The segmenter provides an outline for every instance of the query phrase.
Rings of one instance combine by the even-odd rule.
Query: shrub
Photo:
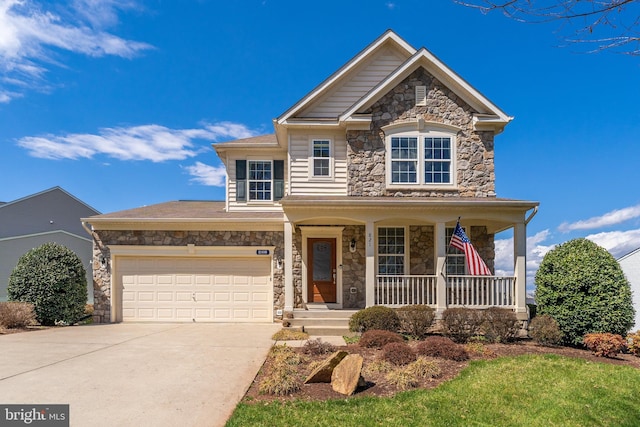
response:
[[[538,305],[538,314],[550,314],[558,323],[563,335],[563,343],[571,345],[581,344],[585,335],[589,333],[602,332],[625,335],[633,324],[634,318],[630,286],[618,263],[607,250],[584,238],[569,241],[551,250],[545,255],[535,276],[536,290],[535,298]]]
[[[480,333],[482,324],[483,322],[482,315],[476,310],[465,308],[450,308],[443,311],[442,326],[443,332],[445,336],[449,337],[455,341],[461,343],[465,343],[472,337]]]
[[[435,318],[435,311],[432,307],[425,305],[410,305],[398,308],[397,313],[400,320],[400,326],[402,331],[418,339],[427,335],[427,331],[432,325]]]
[[[399,390],[404,390],[418,386],[420,379],[428,379],[438,377],[441,373],[440,368],[434,362],[421,358],[416,359],[416,360],[401,368],[397,368],[388,372],[386,379],[390,384],[395,385]]]
[[[320,338],[313,340],[309,340],[304,344],[303,349],[303,353],[311,355],[323,355],[332,353],[336,350],[335,346],[330,343],[322,341]]]
[[[278,341],[299,340],[305,340],[309,338],[309,335],[306,333],[301,331],[297,331],[289,329],[282,329],[277,332],[272,336],[272,340]]]
[[[405,369],[395,369],[388,373],[385,378],[391,384],[395,386],[400,390],[405,390],[417,387],[419,384],[418,378],[413,374]]]
[[[439,377],[441,373],[441,368],[434,362],[426,359],[422,357],[418,357],[415,361],[406,366],[405,370],[414,376],[421,378],[427,379]]]
[[[44,325],[53,325],[60,321],[70,325],[83,317],[87,300],[87,287],[85,270],[79,257],[71,250],[56,243],[46,243],[41,246],[31,250],[22,256],[9,277],[8,294],[9,300],[14,301],[27,302],[34,305],[37,320]]]
[[[561,332],[558,324],[552,316],[544,314],[543,315],[539,315],[532,320],[529,326],[529,336],[537,343],[541,345],[548,346],[559,345],[562,341],[562,332]]]
[[[592,351],[594,355],[601,357],[614,357],[626,348],[626,340],[621,336],[617,334],[605,333],[591,333],[584,336],[583,340],[584,344],[588,349]]]
[[[470,342],[466,344],[465,343],[464,348],[468,355],[474,354],[480,356],[484,358],[493,358],[498,356],[494,351],[489,348],[484,344],[480,342]]]
[[[383,347],[382,352],[383,350],[382,358],[387,361],[395,365],[399,366],[406,365],[416,360],[416,355],[409,345],[405,343],[389,343]]]
[[[498,307],[490,307],[482,312],[484,334],[487,339],[492,342],[508,342],[514,340],[520,328],[516,315],[512,310]]]
[[[363,369],[365,376],[374,374],[379,373],[387,373],[391,371],[396,367],[384,359],[377,359],[365,365]]]
[[[640,358],[640,330],[639,330],[634,333],[627,335],[627,348],[629,352],[635,356],[639,356]]]
[[[397,333],[383,330],[369,330],[363,333],[359,341],[359,345],[363,347],[372,348],[383,348],[386,344],[394,342],[404,342],[403,337]]]
[[[7,328],[20,328],[36,324],[34,308],[33,304],[17,302],[0,302],[0,326]]]
[[[461,361],[469,359],[469,355],[463,347],[448,338],[439,336],[431,336],[420,342],[416,348],[416,352],[420,355],[424,356],[441,358],[449,360]]]
[[[301,388],[301,379],[298,374],[296,366],[304,362],[304,359],[292,349],[286,346],[273,346],[269,353],[269,357],[272,362],[268,371],[260,383],[259,390],[262,393],[277,395],[285,395],[296,391]]]
[[[395,310],[385,306],[373,306],[358,311],[351,316],[349,323],[350,330],[356,332],[365,332],[372,329],[385,330],[393,332],[399,331],[400,327],[400,320]]]

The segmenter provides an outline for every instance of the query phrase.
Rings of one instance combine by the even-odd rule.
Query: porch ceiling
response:
[[[363,224],[371,220],[377,224],[410,223],[414,225],[423,224],[427,225],[442,222],[453,226],[459,216],[464,226],[480,225],[486,226],[489,233],[496,233],[512,227],[516,224],[523,222],[528,211],[538,207],[539,202],[497,198],[477,198],[393,197],[305,196],[288,196],[280,200],[285,214],[290,221],[298,225],[307,224],[311,225],[346,224]]]

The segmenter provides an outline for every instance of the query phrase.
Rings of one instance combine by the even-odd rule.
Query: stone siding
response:
[[[372,106],[368,112],[372,114],[372,123],[369,131],[347,131],[348,196],[386,196],[407,197],[425,196],[436,197],[441,196],[457,197],[495,197],[495,181],[493,131],[473,131],[473,109],[424,69],[419,68]],[[386,189],[385,158],[385,136],[381,128],[389,124],[398,123],[420,118],[427,121],[456,126],[461,129],[456,137],[457,190],[436,190]],[[427,106],[415,106],[415,86],[427,86]]]
[[[495,274],[495,235],[487,232],[487,228],[484,226],[473,226],[469,228],[471,233],[469,237],[474,247],[478,253],[485,262],[488,268]]]
[[[435,251],[434,230],[434,226],[410,226],[409,230],[410,254],[410,259],[409,274],[414,275],[431,275],[435,274]]]
[[[365,308],[366,303],[366,269],[365,226],[346,226],[343,232],[342,286],[343,309]],[[356,242],[356,248],[355,252],[350,252],[350,243],[353,238]],[[355,288],[356,292],[351,294],[351,288]]]
[[[276,260],[284,258],[284,237],[283,232],[269,231],[106,231],[102,230],[93,233],[94,239],[94,260],[110,259],[109,245],[169,246],[184,246],[191,244],[198,246],[275,246],[275,250],[273,255],[274,263],[273,271],[274,311],[284,307],[284,290],[283,269],[277,269]],[[111,297],[111,273],[110,262],[103,265],[98,261],[94,261],[94,321],[98,323],[110,323]]]

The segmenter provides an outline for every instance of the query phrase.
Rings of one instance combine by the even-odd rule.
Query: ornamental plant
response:
[[[604,333],[589,333],[591,334],[586,334],[583,340],[586,347],[593,352],[593,354],[599,357],[615,357],[626,348],[626,342],[624,338],[618,334]]]
[[[630,285],[616,260],[605,249],[586,239],[581,238],[569,241],[554,248],[545,255],[535,276],[536,290],[535,298],[538,305],[538,313],[551,315],[557,322],[563,335],[563,344],[574,345],[582,345],[585,334],[603,332],[625,336],[634,322],[634,310],[632,305]]]
[[[51,242],[31,250],[22,256],[9,277],[8,292],[8,300],[24,302],[33,304],[36,318],[40,324],[49,326],[56,324],[73,324],[83,317],[87,300],[87,289],[86,272],[80,259],[73,251],[59,244]]]
[[[389,307],[383,306],[373,306],[360,310],[352,315],[349,321],[349,327],[352,332],[365,332],[372,329],[383,330],[394,332],[398,332],[400,328],[400,320],[395,310]]]

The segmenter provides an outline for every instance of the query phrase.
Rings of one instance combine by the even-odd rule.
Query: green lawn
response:
[[[485,361],[475,361],[455,379],[432,390],[418,390],[401,393],[391,398],[352,398],[322,402],[306,402],[239,404],[226,426],[464,426],[640,426],[640,370],[629,367],[598,363],[552,355],[528,355]]]

